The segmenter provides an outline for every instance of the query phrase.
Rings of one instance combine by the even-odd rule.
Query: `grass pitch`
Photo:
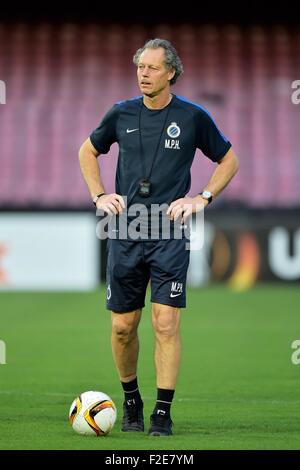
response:
[[[115,450],[156,449],[300,449],[300,400],[299,395],[300,365],[293,365],[291,361],[293,340],[300,339],[300,293],[298,287],[291,287],[264,285],[243,293],[235,293],[222,286],[188,291],[188,308],[182,311],[182,334],[183,352],[181,369],[173,405],[174,436],[167,438],[150,437],[145,434],[120,433],[120,426],[123,398],[110,351],[110,313],[104,309],[104,289],[90,293],[0,293],[0,339],[6,342],[6,365],[0,365],[0,449],[111,449]],[[81,392],[93,389],[103,391],[110,395],[117,405],[118,419],[112,433],[105,437],[83,437],[75,434],[68,422],[68,412],[72,400]],[[140,326],[140,343],[139,382],[145,406],[146,432],[156,395],[153,355],[153,335],[150,318],[150,305],[148,300]]]

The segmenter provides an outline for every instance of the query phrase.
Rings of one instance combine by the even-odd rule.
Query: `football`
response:
[[[117,414],[116,406],[110,397],[105,393],[98,391],[88,391],[81,394],[75,398],[71,405],[69,413],[69,419],[73,429],[76,433],[84,435],[104,436],[111,432],[112,429],[116,420]]]

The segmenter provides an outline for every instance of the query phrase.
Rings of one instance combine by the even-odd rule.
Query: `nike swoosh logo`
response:
[[[179,293],[171,293],[170,296],[171,298],[179,296],[183,293],[181,292]]]
[[[129,133],[139,130],[138,128],[134,129],[128,129],[128,127],[126,132]]]

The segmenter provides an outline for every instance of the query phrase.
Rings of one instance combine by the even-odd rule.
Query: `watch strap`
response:
[[[103,192],[99,194],[94,197],[93,200],[94,205],[96,206],[98,199],[102,196],[106,194],[107,193]]]
[[[199,193],[202,197],[208,201],[208,204],[212,202],[213,197],[211,193],[208,191],[201,191],[203,192]],[[206,192],[210,194],[211,195],[207,197],[207,196],[203,194]]]

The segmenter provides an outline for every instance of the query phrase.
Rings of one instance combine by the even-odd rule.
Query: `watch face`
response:
[[[210,198],[212,196],[211,192],[207,191],[203,191],[202,196],[206,199]]]

